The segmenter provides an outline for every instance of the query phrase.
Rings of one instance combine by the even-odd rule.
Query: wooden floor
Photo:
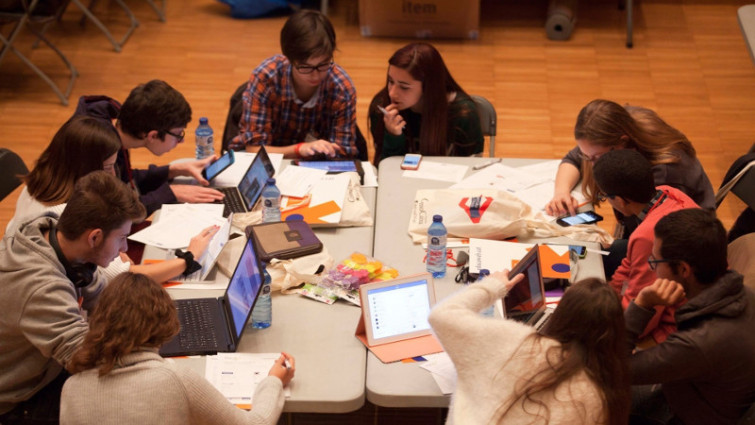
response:
[[[573,126],[578,109],[595,97],[650,107],[689,136],[716,189],[729,165],[752,145],[755,136],[755,71],[737,22],[736,9],[751,0],[635,0],[635,48],[625,49],[625,15],[612,0],[581,0],[577,26],[568,42],[547,41],[543,27],[548,0],[483,0],[479,41],[435,41],[457,81],[469,92],[486,96],[496,107],[499,118],[496,155],[512,157],[559,158],[574,145]],[[0,144],[19,153],[30,167],[60,125],[72,114],[77,97],[86,94],[106,94],[122,101],[133,86],[154,78],[164,79],[181,91],[192,105],[194,121],[187,129],[192,132],[199,116],[208,116],[219,137],[222,132],[231,93],[261,60],[279,51],[278,33],[286,17],[244,21],[228,18],[228,7],[214,0],[168,0],[166,23],[161,23],[143,0],[126,0],[141,22],[121,53],[116,53],[95,25],[79,26],[80,12],[72,6],[47,34],[81,71],[68,107],[62,106],[46,85],[11,53],[0,65]],[[368,103],[384,82],[387,58],[408,39],[363,38],[359,31],[356,0],[331,0],[331,14],[338,36],[337,62],[349,72],[358,90],[358,123],[365,128]],[[43,47],[31,51],[28,31],[17,42],[18,47],[62,85],[66,75],[55,56]],[[114,3],[99,2],[96,12],[118,36],[126,30],[126,17]],[[185,143],[159,160],[141,151],[133,155],[137,167],[193,155],[192,136]],[[744,205],[732,195],[718,211],[728,228]],[[14,209],[18,191],[0,203],[0,230],[4,228]]]

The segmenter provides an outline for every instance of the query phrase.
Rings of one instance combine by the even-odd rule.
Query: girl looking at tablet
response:
[[[233,405],[203,377],[194,372],[160,356],[157,349],[179,331],[178,315],[172,299],[162,286],[142,274],[124,273],[115,278],[103,291],[89,320],[90,329],[78,351],[74,354],[66,368],[73,374],[64,385],[61,397],[61,424],[97,425],[105,423],[159,424],[276,424],[281,413],[285,400],[283,388],[294,377],[295,363],[293,356],[282,353],[270,370],[268,376],[260,382],[254,393],[252,411],[245,411]]]
[[[483,151],[484,142],[475,102],[470,97],[455,81],[448,70],[440,54],[432,45],[425,43],[412,43],[396,51],[390,59],[385,86],[373,99],[369,109],[369,125],[375,147],[375,165],[384,158],[409,153],[439,156],[468,156]]]
[[[479,424],[536,423],[563,424],[627,424],[629,415],[630,389],[623,311],[616,293],[601,280],[589,279],[575,284],[567,290],[550,319],[538,333],[532,326],[512,320],[483,317],[480,312],[505,296],[510,288],[524,277],[520,273],[509,282],[507,271],[496,273],[446,299],[435,307],[429,317],[430,324],[456,367],[458,379],[447,420],[448,424],[474,423]]]

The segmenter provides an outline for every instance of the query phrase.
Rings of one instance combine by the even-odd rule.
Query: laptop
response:
[[[215,265],[222,250],[227,243],[230,237],[232,222],[232,213],[226,221],[209,242],[205,251],[201,257],[196,260],[203,268],[186,276],[182,275],[172,279],[170,281],[183,282],[194,282],[206,280],[208,275]]]
[[[520,273],[524,274],[524,279],[511,288],[502,300],[503,310],[503,316],[508,319],[519,321],[539,329],[545,324],[555,309],[546,305],[546,296],[541,269],[538,244],[536,244],[530,250],[516,265],[509,274],[510,279]]]
[[[367,341],[369,347],[431,335],[431,330],[428,317],[432,308],[435,304],[435,293],[432,275],[428,273],[422,273],[417,275],[361,285],[359,289]]]
[[[259,150],[237,187],[220,187],[215,188],[225,194],[225,196],[222,202],[225,206],[223,216],[226,217],[231,213],[243,213],[251,211],[260,196],[268,178],[274,176],[275,170],[273,165],[264,147],[261,145]]]
[[[257,299],[263,282],[262,265],[256,253],[253,242],[248,239],[224,295],[219,298],[183,299],[175,301],[181,327],[179,333],[171,340],[161,347],[160,352],[162,356],[205,355],[221,352],[235,352]]]

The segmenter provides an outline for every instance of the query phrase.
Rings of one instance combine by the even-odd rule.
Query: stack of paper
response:
[[[166,204],[161,207],[160,220],[140,231],[129,236],[130,240],[165,249],[180,249],[188,247],[191,238],[198,234],[204,229],[212,225],[223,226],[226,222],[222,215],[224,206],[220,204]]]

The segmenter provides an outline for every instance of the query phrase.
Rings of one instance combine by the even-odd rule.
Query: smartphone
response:
[[[210,181],[235,162],[234,151],[229,150],[217,160],[208,165],[203,171],[202,169],[202,175],[206,180]]]
[[[591,224],[603,220],[603,217],[593,211],[584,211],[586,212],[581,212],[573,216],[567,216],[556,219],[557,224],[561,225],[566,227],[579,224]]]
[[[587,250],[586,246],[578,245],[569,245],[569,250],[575,253],[579,259],[581,259],[585,258],[587,251]]]
[[[422,158],[422,154],[406,154],[401,164],[400,168],[404,170],[417,170],[419,167]]]

